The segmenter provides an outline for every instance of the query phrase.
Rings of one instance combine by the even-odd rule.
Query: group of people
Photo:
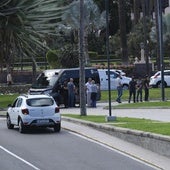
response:
[[[149,78],[147,75],[144,80],[140,77],[136,80],[135,77],[132,77],[132,79],[129,83],[129,95],[128,102],[130,103],[132,99],[134,103],[137,102],[142,102],[143,100],[143,89],[144,91],[144,101],[148,101],[149,95]],[[62,86],[63,104],[64,102],[65,107],[75,107],[76,99],[78,95],[78,90],[74,83],[74,82],[73,78],[70,78],[68,82],[66,81],[65,80]],[[85,85],[86,95],[86,102],[88,107],[94,107],[95,109],[96,105],[97,97],[98,87],[94,80],[92,78],[88,78],[88,80]],[[118,95],[116,101],[119,103],[121,103],[121,98],[123,94],[122,78],[121,75],[119,75],[117,83],[117,89]]]
[[[75,84],[74,85],[74,81],[73,78],[70,78],[69,82],[65,81],[64,82],[62,86],[63,100],[64,106],[67,107],[75,107],[76,99],[78,96],[78,90]],[[93,79],[92,81],[92,78],[89,78],[87,83],[85,85],[86,94],[87,106],[90,107],[96,107],[96,104],[97,96],[98,87]]]
[[[128,102],[130,103],[133,96],[133,100],[134,104],[136,102],[140,102],[138,101],[142,102],[143,100],[143,88],[144,90],[144,101],[148,101],[149,99],[149,78],[146,74],[144,81],[140,76],[136,81],[134,76],[133,75],[132,79],[129,83],[129,97]],[[121,80],[122,79],[120,75],[119,75],[117,88],[118,96],[116,100],[119,103],[121,103],[121,98],[123,93],[123,89],[122,85]]]

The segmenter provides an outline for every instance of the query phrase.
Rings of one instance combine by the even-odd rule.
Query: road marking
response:
[[[9,154],[23,162],[36,170],[41,170],[35,166],[27,161],[23,159],[15,154],[11,152],[5,148],[1,146],[0,145],[0,149],[1,149]]]

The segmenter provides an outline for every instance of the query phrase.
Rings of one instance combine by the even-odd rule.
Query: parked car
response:
[[[100,89],[103,90],[108,90],[108,69],[98,69],[100,80]],[[115,71],[111,70],[110,71],[110,76],[111,90],[113,90],[117,89],[117,88],[119,73]],[[128,89],[129,85],[129,83],[131,80],[131,78],[130,77],[122,76],[121,74],[123,86],[124,89]]]
[[[54,132],[59,132],[61,128],[61,117],[59,109],[53,97],[46,95],[20,95],[20,96],[16,98],[12,105],[10,104],[8,108],[6,117],[7,119],[7,125],[8,129],[13,129],[15,125],[16,126],[19,126],[19,131],[20,133],[24,133],[27,128],[32,127],[47,127],[54,128]]]
[[[156,72],[153,76],[150,77],[150,81],[149,85],[153,87],[161,87],[161,71]],[[166,87],[170,86],[170,70],[164,70],[164,83],[165,87]]]

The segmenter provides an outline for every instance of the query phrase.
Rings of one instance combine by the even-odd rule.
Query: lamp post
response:
[[[109,0],[105,0],[105,4],[106,16],[106,53],[107,57],[108,73],[108,88],[109,104],[109,116],[106,117],[107,121],[115,120],[115,116],[112,116],[111,109],[111,95],[110,80],[110,56],[109,41]]]

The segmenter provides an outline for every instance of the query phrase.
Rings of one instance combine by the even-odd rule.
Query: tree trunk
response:
[[[84,47],[84,30],[85,32],[84,27],[84,0],[80,0],[80,22],[79,39],[79,61],[80,73],[79,86],[80,102],[80,109],[81,115],[87,116],[85,115],[87,115],[86,110],[86,103],[85,86],[85,64]]]
[[[85,60],[85,64],[88,65],[89,65],[90,62],[88,50],[88,37],[86,29],[85,28],[84,35],[84,50]]]
[[[133,8],[134,12],[134,24],[137,24],[140,18],[140,0],[134,0],[134,4]]]
[[[123,0],[119,0],[119,17],[120,33],[121,42],[122,52],[122,63],[125,65],[127,65],[129,61],[128,56],[127,44],[126,29],[126,22],[125,13],[126,15],[125,10],[125,3],[127,3]]]

